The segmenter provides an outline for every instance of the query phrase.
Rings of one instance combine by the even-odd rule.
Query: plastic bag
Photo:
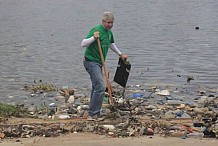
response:
[[[123,61],[120,57],[118,63],[118,64],[114,78],[114,81],[118,84],[125,88],[126,86],[129,74],[130,73],[131,65],[128,61],[124,60]]]

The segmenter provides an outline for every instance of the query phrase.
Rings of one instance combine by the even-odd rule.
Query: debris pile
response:
[[[58,89],[55,85],[47,83],[45,83],[41,80],[38,81],[34,80],[34,84],[30,85],[25,84],[23,90],[32,92],[33,93],[41,93],[48,92],[57,91]]]
[[[122,123],[117,122],[113,122],[113,124],[108,124],[108,122],[91,122],[84,120],[86,119],[80,119],[82,120],[76,122],[74,121],[63,122],[63,121],[48,123],[40,123],[18,124],[1,124],[1,128],[0,132],[1,138],[3,138],[7,137],[11,138],[15,137],[16,138],[20,137],[23,138],[27,138],[36,136],[53,137],[59,136],[61,134],[82,132],[90,132],[102,135],[106,135],[112,137],[118,137],[137,136],[150,135],[154,135],[154,130],[156,126],[156,133],[160,133],[162,128],[167,128],[169,123],[168,122],[158,121],[154,121],[154,120],[142,122],[132,118],[127,121]]]
[[[11,137],[32,137],[36,136],[53,137],[58,136],[61,134],[83,132],[90,132],[103,135],[110,137],[130,137],[128,136],[137,137],[147,135],[151,136],[157,134],[164,136],[180,137],[181,138],[203,138],[207,137],[212,138],[218,138],[218,101],[217,90],[199,90],[195,92],[191,99],[189,98],[181,97],[182,92],[175,91],[171,91],[167,89],[161,89],[157,87],[152,87],[147,90],[141,88],[141,86],[131,87],[124,89],[112,86],[112,91],[113,97],[116,102],[114,106],[109,105],[107,91],[103,97],[104,101],[101,112],[103,120],[99,121],[87,121],[87,111],[89,107],[89,97],[82,93],[77,93],[76,89],[66,88],[62,88],[58,94],[53,97],[54,101],[45,106],[41,109],[37,109],[33,107],[28,108],[30,118],[42,120],[39,122],[16,124],[12,124],[8,121],[1,122],[0,127],[0,138]]]

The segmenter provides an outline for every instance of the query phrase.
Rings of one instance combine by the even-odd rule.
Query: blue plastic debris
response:
[[[140,93],[133,93],[131,96],[131,98],[140,98],[144,97],[144,94]]]

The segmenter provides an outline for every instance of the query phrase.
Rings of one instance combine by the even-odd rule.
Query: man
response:
[[[104,12],[102,18],[102,24],[94,27],[90,31],[86,38],[82,40],[81,47],[86,47],[84,59],[84,66],[90,77],[92,84],[92,88],[89,107],[88,115],[88,120],[93,120],[100,119],[101,115],[100,116],[101,105],[102,107],[103,98],[105,90],[105,86],[104,77],[102,69],[102,63],[99,51],[97,39],[100,39],[100,42],[104,59],[105,61],[108,51],[109,48],[114,51],[117,55],[119,55],[121,59],[126,59],[127,55],[126,54],[122,54],[117,47],[114,42],[114,38],[111,29],[113,27],[114,17],[112,13],[110,12]]]

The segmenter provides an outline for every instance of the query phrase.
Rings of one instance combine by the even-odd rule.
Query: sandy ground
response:
[[[117,145],[128,146],[217,146],[218,144],[218,140],[216,139],[199,139],[191,138],[183,139],[176,137],[164,137],[156,136],[150,137],[146,136],[138,138],[139,137],[118,138],[110,138],[100,135],[93,134],[89,133],[78,133],[74,134],[72,133],[70,134],[64,135],[54,138],[50,138],[38,137],[30,138],[8,139],[4,139],[0,141],[0,146],[88,146],[109,146],[113,145],[113,146]]]

